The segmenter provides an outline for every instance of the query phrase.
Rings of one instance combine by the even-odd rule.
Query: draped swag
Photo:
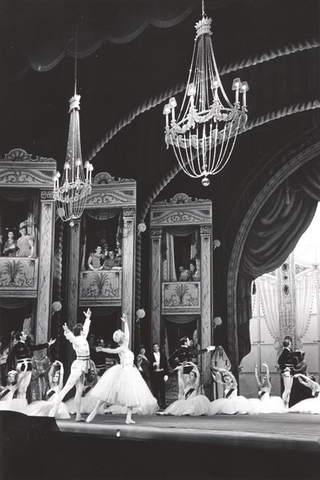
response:
[[[237,284],[237,325],[239,356],[239,364],[243,357],[249,353],[251,349],[249,327],[249,321],[252,316],[251,303],[251,284],[254,279],[274,270],[281,266],[295,247],[301,236],[307,229],[313,219],[320,197],[320,158],[309,162],[291,175],[288,180],[280,185],[266,202],[254,222],[248,235],[241,259]],[[289,196],[287,189],[289,185]]]
[[[167,227],[163,230],[162,239],[163,281],[177,281],[178,267],[182,264],[191,261],[189,260],[199,255],[200,244],[199,237],[199,227],[195,225],[188,225],[184,226],[173,226]],[[183,263],[181,258],[176,258],[175,250],[177,247],[181,255],[181,250],[175,241],[175,237],[187,237],[191,235],[190,249],[187,256],[188,257]]]

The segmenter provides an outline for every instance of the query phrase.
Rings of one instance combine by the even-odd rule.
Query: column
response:
[[[131,336],[129,345],[133,350],[134,346],[132,344],[134,337],[135,316],[134,307],[135,270],[135,246],[136,224],[136,212],[135,208],[123,208],[123,229],[122,252],[122,312],[127,314],[129,323],[130,335]]]
[[[212,249],[212,228],[209,226],[200,226],[201,254],[201,343],[202,349],[212,343],[211,325],[212,311],[212,295],[211,291],[212,279],[212,255],[211,257]],[[211,356],[208,352],[202,355],[202,363],[201,363],[203,378],[203,382],[206,393],[210,395],[211,389],[211,379],[210,364]]]
[[[160,344],[160,329],[161,307],[161,246],[162,228],[152,228],[151,233],[151,276],[150,274],[151,282],[151,297],[150,302],[151,316],[150,320],[151,324],[151,344],[156,342]]]
[[[64,227],[68,229],[67,234],[68,241],[67,256],[67,276],[66,283],[67,293],[66,298],[67,302],[66,309],[66,322],[70,330],[72,330],[75,324],[79,321],[84,322],[84,314],[78,321],[79,290],[79,275],[80,267],[79,269],[80,259],[80,233],[81,219],[76,219],[72,227],[67,224]],[[70,343],[71,342],[66,342],[67,347],[66,354],[67,365],[70,366],[75,357],[74,351]]]
[[[53,258],[54,236],[54,211],[53,190],[41,190],[41,206],[39,232],[39,244],[38,253],[39,257],[38,264],[38,285],[37,308],[37,316],[35,330],[35,338],[37,343],[45,343],[49,338],[50,334],[51,312],[52,279],[53,271]]]
[[[72,227],[68,225],[68,251],[67,260],[68,264],[67,277],[67,324],[70,330],[71,330],[78,321],[79,288],[80,255],[80,231],[81,223],[80,219],[76,219]],[[84,317],[80,319],[84,322]]]

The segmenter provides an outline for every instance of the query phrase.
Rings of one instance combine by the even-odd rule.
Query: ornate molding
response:
[[[173,211],[168,210],[164,212],[153,212],[152,217],[152,223],[163,224],[161,225],[180,224],[198,224],[202,222],[211,222],[211,215],[209,215],[210,211],[208,211],[208,215],[203,215],[203,212],[199,211],[189,210],[183,210],[179,211],[177,210]]]
[[[135,218],[136,216],[136,209],[132,207],[128,208],[127,207],[123,208],[123,217]]]
[[[205,236],[212,235],[212,226],[210,225],[201,225],[200,228],[200,236]]]
[[[154,201],[153,205],[167,205],[186,204],[203,203],[207,203],[212,202],[208,199],[194,199],[186,194],[184,193],[179,193],[169,200],[166,199],[161,201],[155,202]]]
[[[107,206],[121,206],[124,204],[129,204],[135,203],[135,195],[133,190],[129,192],[125,191],[117,190],[113,190],[115,189],[105,191],[92,189],[92,191],[86,202],[86,208],[92,208],[96,207],[99,208]]]
[[[45,201],[48,200],[53,201],[53,190],[41,190],[40,195],[41,201]]]
[[[13,149],[2,158],[1,157],[0,161],[22,162],[31,162],[35,163],[44,162],[56,163],[57,162],[53,158],[41,157],[38,156],[32,157],[32,154],[28,154],[27,152],[22,149],[16,148],[17,149]]]
[[[20,186],[20,185],[33,187],[37,186],[40,187],[44,184],[48,184],[53,187],[53,175],[49,172],[45,172],[36,169],[32,170],[24,168],[7,168],[0,171],[0,184],[7,186]]]
[[[161,237],[162,235],[162,228],[152,228],[150,231],[150,236],[153,237]]]
[[[93,179],[92,183],[95,185],[104,185],[112,183],[117,183],[115,184],[124,183],[134,183],[135,181],[134,179],[118,178],[116,179],[107,172],[99,172]]]

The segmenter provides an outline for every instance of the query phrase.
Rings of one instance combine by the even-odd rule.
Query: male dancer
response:
[[[17,342],[12,348],[7,358],[8,371],[13,370],[16,368],[18,375],[17,383],[19,386],[17,393],[17,399],[26,399],[26,395],[27,389],[31,380],[32,370],[32,363],[31,358],[33,354],[33,351],[36,351],[48,348],[55,343],[56,339],[51,339],[44,344],[32,345],[26,343],[27,335],[24,331],[19,331],[14,335]],[[15,362],[17,363],[15,368]]]
[[[90,367],[90,348],[87,339],[91,322],[91,311],[89,307],[87,312],[83,312],[86,318],[84,324],[78,323],[73,327],[73,334],[69,329],[65,323],[63,326],[65,337],[71,342],[77,356],[71,366],[70,374],[64,387],[58,395],[55,403],[49,415],[52,417],[56,414],[62,401],[67,393],[75,386],[76,390],[75,400],[76,418],[76,422],[84,421],[81,415],[81,399],[84,386],[85,375],[88,371]]]

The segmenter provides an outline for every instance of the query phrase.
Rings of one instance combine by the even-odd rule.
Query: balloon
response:
[[[143,309],[139,309],[138,311],[137,309],[136,315],[138,319],[146,317],[145,316],[145,310]]]
[[[222,320],[221,317],[216,317],[213,319],[213,323],[214,327],[218,326],[222,324]]]
[[[139,233],[142,233],[146,231],[146,225],[145,223],[142,223],[138,224],[137,228]]]
[[[57,301],[53,302],[51,307],[52,311],[53,312],[57,312],[61,310],[62,306],[61,302],[60,301]]]

